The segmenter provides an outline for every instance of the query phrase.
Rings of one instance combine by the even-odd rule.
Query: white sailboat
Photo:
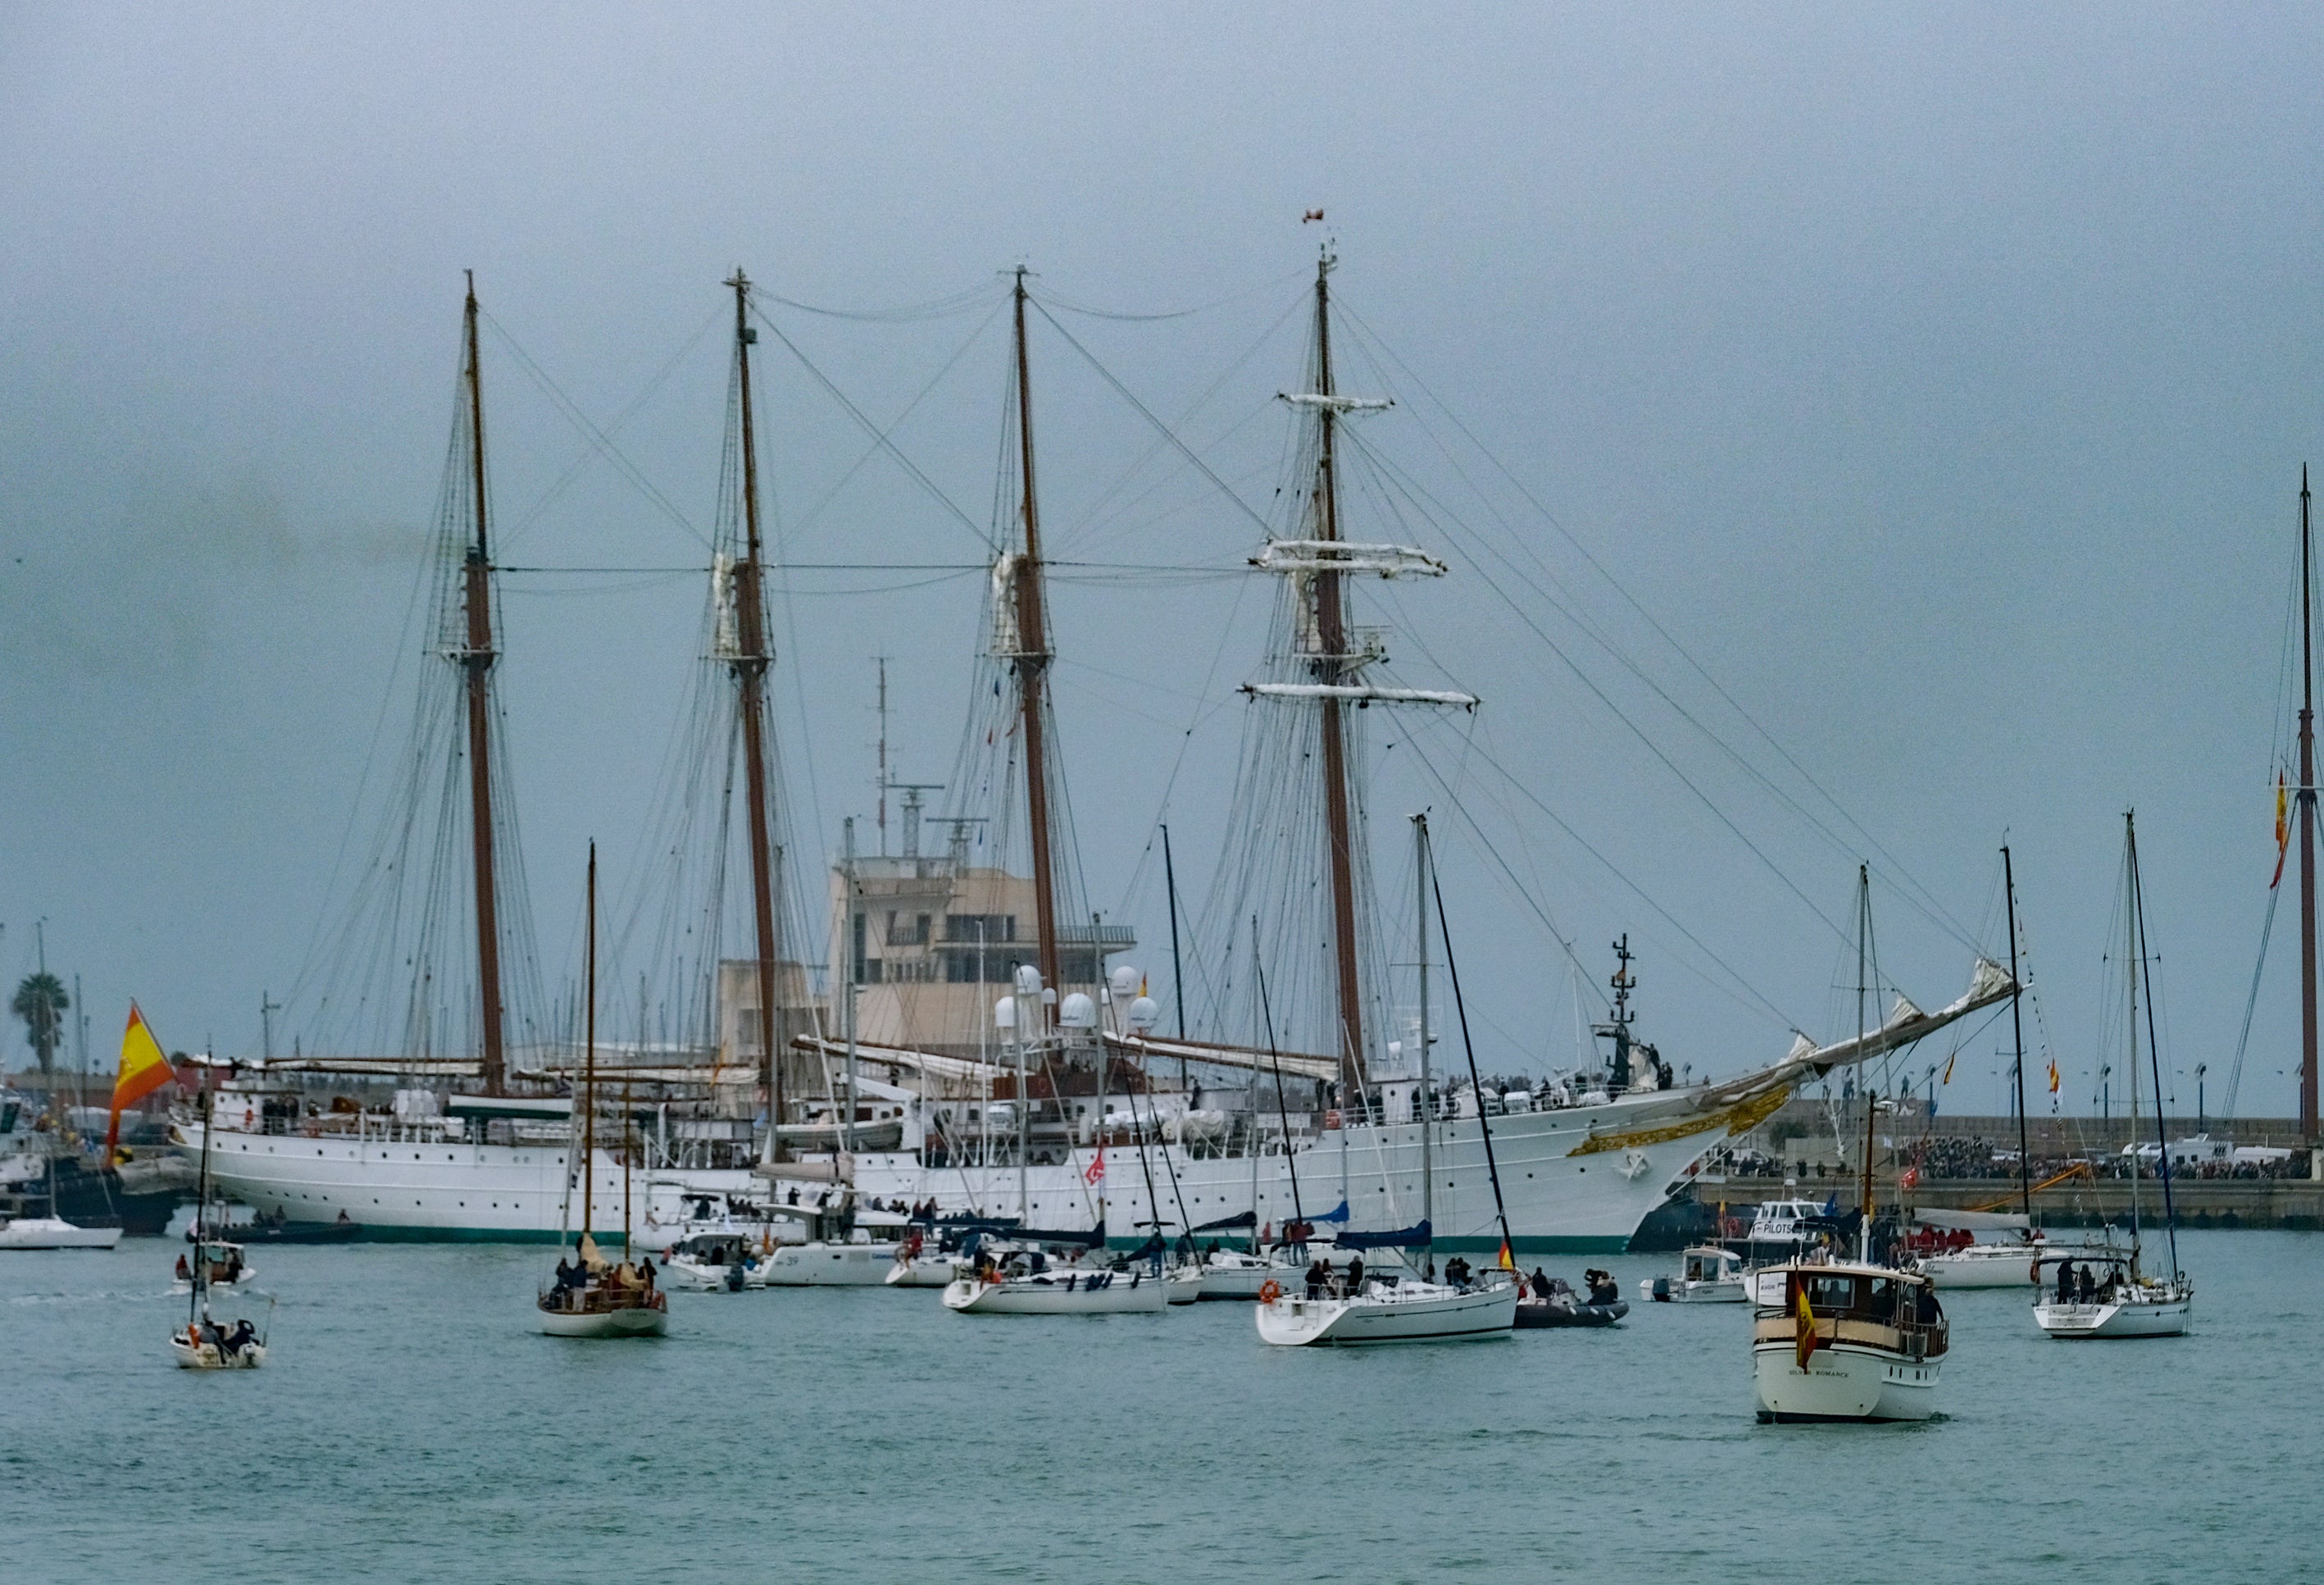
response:
[[[269,1302],[269,1324],[263,1329],[243,1317],[229,1324],[217,1321],[210,1312],[209,1260],[198,1258],[192,1265],[186,1290],[190,1294],[188,1325],[170,1335],[169,1345],[173,1362],[180,1368],[212,1370],[256,1368],[265,1364],[272,1304]],[[208,1149],[200,1163],[193,1232],[196,1251],[204,1249],[204,1221],[210,1205]],[[214,1098],[205,1071],[202,1093],[205,1118]]]
[[[632,1119],[627,1106],[622,1108],[623,1219],[621,1262],[605,1261],[594,1239],[594,1173],[577,1173],[583,1187],[582,1228],[574,1265],[560,1256],[554,1284],[539,1291],[536,1302],[539,1329],[546,1335],[574,1339],[603,1339],[664,1336],[668,1323],[668,1294],[655,1284],[650,1267],[633,1265],[631,1252],[632,1201],[628,1191],[630,1162],[634,1153]],[[596,857],[593,840],[588,859],[584,1074],[577,1125],[581,1134],[579,1161],[593,1163],[595,1158]]]
[[[2042,1281],[2042,1267],[2052,1267],[2053,1286],[2038,1289],[2033,1317],[2042,1331],[2057,1340],[2186,1336],[2191,1326],[2192,1280],[2177,1263],[2175,1210],[2172,1197],[2170,1158],[2162,1113],[2162,1082],[2150,987],[2145,1010],[2149,1059],[2155,1092],[2156,1134],[2171,1262],[2169,1274],[2157,1276],[2144,1269],[2139,1184],[2144,1164],[2134,1152],[2130,1156],[2130,1243],[2126,1253],[2089,1249],[2079,1255],[2043,1256],[2035,1262],[2035,1281]],[[2131,1135],[2135,1140],[2139,1119],[2139,991],[2147,955],[2134,814],[2126,811],[2124,893]]]

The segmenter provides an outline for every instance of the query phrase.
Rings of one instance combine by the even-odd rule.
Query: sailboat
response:
[[[2037,1282],[2044,1266],[2054,1269],[2053,1286],[2041,1291],[2033,1308],[2036,1326],[2053,1339],[2110,1339],[2185,1336],[2191,1325],[2192,1280],[2178,1266],[2170,1157],[2162,1108],[2163,1089],[2151,986],[2144,1012],[2148,1032],[2147,1052],[2155,1097],[2156,1142],[2171,1265],[2168,1276],[2153,1276],[2144,1270],[2140,1186],[2144,1165],[2138,1143],[2140,990],[2147,951],[2134,813],[2126,811],[2125,887],[2126,968],[2130,1100],[2130,1244],[2126,1255],[2091,1249],[2080,1256],[2044,1256],[2035,1263]]]
[[[203,1235],[209,1205],[209,1123],[215,1098],[205,1070],[201,1093],[204,1124],[193,1230],[197,1258],[193,1261],[187,1287],[190,1295],[188,1324],[169,1337],[173,1361],[181,1368],[204,1369],[255,1368],[265,1364],[271,1324],[263,1330],[240,1318],[230,1326],[219,1324],[209,1312],[210,1265]]]
[[[569,1233],[570,1185],[576,1175],[582,1186],[582,1227],[573,1264],[560,1257],[554,1284],[537,1295],[540,1330],[548,1335],[581,1339],[663,1336],[668,1327],[667,1294],[652,1284],[650,1273],[631,1263],[632,1202],[627,1182],[634,1150],[629,1110],[622,1108],[624,1181],[622,1259],[617,1265],[604,1259],[594,1237],[594,1172],[586,1167],[567,1176],[567,1229]],[[596,853],[593,840],[588,860],[584,1075],[579,1105],[579,1161],[593,1165],[595,1160],[596,1075]]]
[[[1386,1278],[1370,1274],[1355,1291],[1341,1293],[1262,1292],[1254,1313],[1259,1339],[1276,1346],[1340,1346],[1489,1339],[1512,1332],[1523,1288],[1514,1278],[1511,1242],[1489,1122],[1480,1109],[1479,1122],[1499,1229],[1499,1269],[1474,1282],[1435,1282],[1432,1258],[1419,1274]],[[1420,936],[1426,941],[1427,903],[1434,896],[1474,1090],[1480,1090],[1459,980],[1430,856],[1426,816],[1414,816],[1421,903]],[[1408,1230],[1382,1236],[1342,1235],[1342,1246],[1432,1249],[1434,1229],[1426,1219]],[[1424,1009],[1422,1034],[1424,1050],[1428,1033]]]

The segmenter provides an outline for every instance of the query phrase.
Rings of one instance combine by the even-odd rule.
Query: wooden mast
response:
[[[1352,1099],[1360,1086],[1363,1043],[1356,938],[1352,838],[1341,700],[1328,695],[1320,699],[1323,761],[1335,950],[1342,1105]],[[1326,542],[1339,541],[1334,455],[1335,422],[1328,301],[1328,275],[1333,261],[1328,250],[1319,257],[1315,290],[1319,438],[1317,505],[1318,538]],[[1314,574],[1318,652],[1314,663],[1318,681],[1328,688],[1341,682],[1348,655],[1340,573],[1323,566]]]
[[[746,553],[733,570],[739,652],[732,662],[737,681],[745,758],[752,889],[757,949],[756,977],[760,998],[761,1087],[769,1099],[770,1159],[779,1159],[776,1131],[782,1120],[783,1099],[780,1066],[776,1049],[777,1010],[775,982],[779,947],[774,907],[765,740],[764,679],[770,659],[765,641],[761,529],[759,524],[749,352],[754,336],[748,324],[748,281],[740,266],[726,283],[735,293],[742,493]]]
[[[502,1093],[505,1081],[503,988],[500,970],[490,768],[490,672],[496,659],[492,629],[484,429],[479,366],[478,310],[472,273],[468,272],[465,308],[466,375],[470,407],[475,537],[465,556],[464,589],[466,646],[456,657],[466,673],[466,701],[471,784],[473,862],[483,1030],[482,1076],[486,1093]]]
[[[2298,792],[2301,895],[2302,1034],[2300,1106],[2301,1136],[2312,1144],[2319,1138],[2317,877],[2315,865],[2316,793],[2313,749],[2311,560],[2310,495],[2305,464],[2301,495],[2302,700],[2299,718],[2300,788]]]
[[[1024,551],[1016,562],[1013,579],[1017,639],[1014,661],[1019,685],[1019,712],[1026,754],[1028,829],[1035,884],[1039,965],[1046,988],[1056,989],[1060,979],[1046,756],[1044,701],[1046,672],[1051,658],[1045,631],[1027,342],[1025,269],[1020,265],[1015,273],[1013,301]]]

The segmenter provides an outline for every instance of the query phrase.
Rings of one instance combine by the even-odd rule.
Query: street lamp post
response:
[[[2195,1071],[2198,1080],[2199,1098],[2199,1111],[2197,1135],[2200,1135],[2205,1133],[2204,1080],[2207,1071],[2207,1064],[2199,1064]]]

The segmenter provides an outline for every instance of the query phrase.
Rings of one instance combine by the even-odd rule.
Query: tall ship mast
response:
[[[768,1104],[770,1160],[779,1159],[779,1126],[785,1115],[775,972],[781,955],[770,818],[765,679],[773,657],[767,639],[763,596],[763,557],[757,480],[750,354],[757,334],[749,323],[749,281],[740,267],[727,283],[735,297],[734,370],[744,552],[729,572],[736,627],[734,649],[726,658],[733,677],[745,765],[748,838],[756,955],[754,971],[760,1006],[760,1089]]]
[[[491,673],[497,658],[492,624],[492,593],[477,304],[472,272],[467,272],[464,317],[473,537],[465,555],[462,580],[466,647],[446,656],[464,671],[480,1013],[481,1077],[485,1094],[499,1095],[506,1090],[506,1066],[491,777]]]

